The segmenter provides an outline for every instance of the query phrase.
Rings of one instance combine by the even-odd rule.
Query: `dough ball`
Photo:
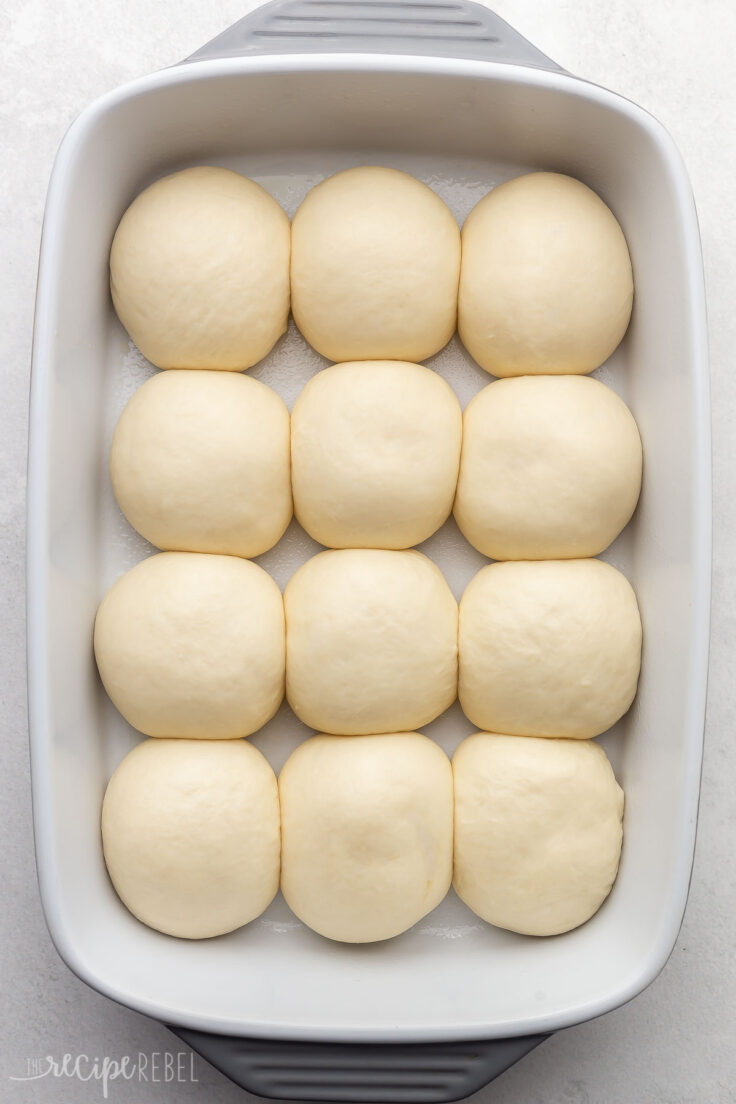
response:
[[[531,374],[588,373],[604,362],[617,347],[628,328],[633,296],[632,270],[627,244],[617,220],[601,199],[580,181],[560,174],[546,172],[524,175],[498,186],[480,201],[467,218],[462,231],[462,267],[459,295],[459,334],[465,346],[481,367],[498,377]]]
[[[444,202],[427,186],[404,172],[368,165],[337,173],[311,190],[296,213],[292,226],[291,289],[294,320],[305,338],[319,352],[333,361],[376,359],[420,361],[436,353],[449,341],[456,327],[458,285],[460,265],[460,234],[456,221]]]
[[[331,939],[353,943],[371,942],[396,936],[412,926],[440,903],[449,889],[452,873],[453,796],[451,763],[440,747],[429,739],[411,731],[407,733],[353,737],[319,735],[304,742],[291,755],[280,773],[279,788],[282,812],[282,893],[293,912],[310,928]]]
[[[258,556],[273,546],[282,536],[292,516],[288,409],[278,395],[265,385],[241,374],[204,371],[171,371],[155,375],[134,393],[122,414],[113,437],[110,466],[113,488],[121,509],[132,525],[150,542],[162,549],[230,554],[245,557]]]
[[[126,210],[115,234],[110,255],[111,293],[118,317],[142,353],[159,368],[198,368],[243,370],[263,359],[286,328],[289,308],[290,225],[286,214],[271,196],[256,183],[230,170],[199,166],[166,176],[143,191]]]
[[[323,552],[309,560],[291,578],[284,595],[287,630],[287,698],[296,715],[308,726],[330,733],[349,735],[406,731],[426,725],[451,705],[457,694],[457,605],[441,572],[427,557],[416,551],[350,549]]]
[[[274,772],[258,749],[243,741],[146,740],[131,751],[114,772],[107,788],[102,809],[102,834],[105,859],[113,885],[126,907],[142,922],[167,934],[187,938],[205,938],[229,932],[251,921],[263,912],[278,890],[280,844],[278,790]]]
[[[493,382],[476,395],[465,410],[461,467],[454,513],[458,525],[471,544],[488,557],[498,560],[562,559],[593,556],[604,550],[627,524],[635,508],[641,487],[642,448],[635,420],[622,400],[600,381],[584,376],[527,376]]]
[[[594,743],[558,739],[546,740],[477,732],[460,743],[453,758],[455,800],[454,888],[463,901],[484,920],[496,926],[529,935],[556,935],[581,925],[595,913],[609,893],[616,876],[621,849],[624,796],[603,749]]]
[[[282,597],[276,584],[264,570],[248,561],[232,557],[166,551],[142,561],[118,580],[102,601],[97,614],[94,637],[95,654],[102,682],[115,706],[132,726],[149,736],[223,739],[247,736],[263,726],[275,714],[284,694],[285,641]]]
[[[636,596],[627,579],[612,566],[594,559],[496,563],[483,568],[468,584],[460,603],[459,632],[459,696],[463,711],[474,724],[487,730],[523,736],[589,738],[606,731],[629,709],[636,691],[640,665],[642,631]]]
[[[311,379],[297,400],[292,413],[292,455],[295,510],[298,521],[313,538],[325,546],[401,549],[423,542],[442,525],[451,512],[457,480],[462,434],[462,413],[451,387],[432,370],[412,363],[384,361],[339,364],[326,368]]]

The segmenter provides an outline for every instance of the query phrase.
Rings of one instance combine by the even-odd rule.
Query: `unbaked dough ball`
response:
[[[642,631],[636,596],[627,579],[613,567],[596,559],[496,563],[483,568],[468,584],[460,603],[459,632],[459,696],[463,711],[474,724],[485,730],[523,736],[589,738],[609,729],[631,706],[636,690],[640,666]]]
[[[278,791],[274,772],[260,751],[244,741],[146,740],[133,749],[116,769],[107,788],[102,809],[102,834],[105,859],[113,885],[126,907],[142,922],[167,934],[187,938],[205,938],[229,932],[251,921],[265,910],[278,889],[280,844]]]
[[[204,371],[169,371],[152,377],[132,395],[120,418],[113,437],[110,465],[113,488],[121,509],[134,528],[157,547],[168,550],[222,553],[246,557],[258,556],[273,546],[282,536],[292,516],[290,472],[289,413],[282,399],[265,385],[242,374]]]
[[[394,937],[412,926],[439,904],[449,889],[452,873],[453,772],[443,749],[426,737],[413,733],[350,737],[318,735],[296,748],[281,771],[279,785],[282,814],[282,892],[291,909],[308,926],[327,938],[352,943],[370,942]]]
[[[432,370],[409,362],[382,361],[339,364],[326,368],[311,379],[298,398],[292,413],[292,455],[295,510],[298,521],[313,538],[328,547],[406,548],[424,541],[444,523],[451,511],[457,480],[462,434],[462,416],[458,401],[449,385]]]
[[[290,580],[284,595],[287,631],[286,697],[297,716],[310,727],[330,733],[349,735],[406,731],[426,725],[451,705],[457,694],[457,604],[440,570],[424,555],[415,551],[350,549],[322,552],[305,563]]]
[[[458,328],[464,345],[482,368],[498,377],[538,373],[588,373],[604,362],[617,347],[628,328],[633,296],[632,268],[625,237],[612,212],[592,190],[572,177],[547,172],[522,175],[495,188],[475,206],[463,226]]]
[[[111,293],[120,320],[142,353],[159,368],[198,368],[243,370],[263,359],[286,328],[289,308],[290,227],[288,218],[276,201],[260,185],[228,169],[198,166],[165,177],[144,190],[126,210],[114,236],[110,257]]]
[[[484,920],[496,926],[529,935],[544,936],[558,934],[579,926],[595,913],[609,893],[617,873],[621,848],[624,796],[603,749],[595,743],[556,739],[546,740],[477,732],[460,743],[453,758],[455,811],[454,888],[463,901]]]
[[[118,580],[101,602],[95,623],[94,644],[98,667],[105,689],[117,708],[131,725],[148,736],[220,739],[248,736],[266,723],[276,711],[284,694],[285,639],[282,598],[275,581],[259,566],[235,557],[165,552],[142,561]]]
[[[498,560],[561,559],[593,556],[604,550],[627,524],[635,508],[641,487],[642,449],[636,422],[624,402],[609,388],[593,378],[581,376],[526,376],[493,382],[476,395],[464,411],[462,459],[454,513],[458,525],[471,544],[489,558]]]
[[[292,226],[291,294],[294,320],[305,338],[317,351],[333,361],[375,359],[424,360],[446,345],[455,330],[460,262],[460,234],[455,219],[442,200],[431,189],[408,174],[384,167],[366,166],[339,172],[311,190],[297,211]]]

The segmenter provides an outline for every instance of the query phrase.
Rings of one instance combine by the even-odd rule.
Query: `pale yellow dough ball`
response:
[[[595,556],[609,546],[631,518],[639,496],[642,472],[642,448],[636,422],[624,402],[607,386],[586,376],[526,376],[495,381],[478,393],[464,410],[461,468],[454,507],[455,520],[471,544],[489,558],[500,560],[556,559]]]
[[[420,552],[370,549],[347,549],[323,552],[309,560],[293,575],[284,593],[287,634],[286,696],[297,717],[314,729],[343,736],[412,730],[429,723],[452,704],[457,694],[457,604],[440,570]]]
[[[298,521],[313,538],[326,546],[402,549],[421,543],[434,533],[450,515],[456,487],[462,434],[462,416],[458,401],[449,385],[432,370],[412,363],[395,361],[345,363],[330,366],[313,377],[297,399],[292,412],[292,455],[295,510]]]
[[[452,774],[449,760],[440,747],[423,735],[405,733],[350,737],[320,735],[306,741],[290,756],[279,777],[282,818],[282,891],[289,906],[304,923],[326,937],[354,944],[391,938],[408,929],[439,904],[449,889],[452,871]]]
[[[312,189],[297,210],[292,226],[291,291],[293,318],[310,345],[332,361],[379,360],[421,361],[439,351],[448,342],[456,327],[461,233],[448,207],[431,189],[407,173],[379,166],[364,166],[337,173]]]
[[[104,856],[113,885],[126,907],[142,922],[169,935],[192,939],[206,938],[230,932],[261,915],[278,890],[280,845],[278,791],[274,772],[260,751],[244,741],[146,740],[133,749],[118,766],[107,787],[102,809],[102,832]]]
[[[111,479],[117,500],[127,519],[146,539],[161,549],[227,554],[254,558],[272,547],[281,538],[292,516],[290,469],[290,416],[282,399],[263,383],[238,373],[174,370],[155,375],[135,392],[120,417],[113,438],[110,462]]]
[[[460,743],[453,758],[455,809],[454,888],[463,901],[478,915],[493,925],[529,935],[550,936],[570,930],[589,920],[609,894],[617,873],[621,849],[624,796],[603,749],[591,741],[549,740],[477,732]]]
[[[144,190],[125,211],[114,237],[110,257],[111,294],[118,317],[143,355],[159,368],[196,368],[242,370],[260,362],[286,328],[289,309],[290,226],[288,218],[276,201],[261,186],[237,173],[221,168],[203,166],[184,170],[162,178]]]
[[[636,691],[641,659],[642,628],[636,597],[627,579],[613,567],[596,559],[496,563],[483,568],[469,583],[460,602],[459,629],[459,698],[464,713],[478,728],[519,736],[590,738],[608,729],[629,709]]]
[[[132,726],[149,736],[224,739],[248,736],[264,725],[277,711],[284,694],[285,644],[283,602],[277,585],[263,569],[249,561],[233,557],[166,551],[142,561],[118,580],[101,602],[95,622],[94,648],[101,679],[113,703]]]
[[[463,226],[458,328],[462,342],[481,367],[497,377],[530,374],[588,373],[603,363],[618,346],[628,327],[633,301],[632,267],[626,239],[614,215],[596,193],[579,181],[562,174],[543,172],[520,176],[493,189],[472,211]]]

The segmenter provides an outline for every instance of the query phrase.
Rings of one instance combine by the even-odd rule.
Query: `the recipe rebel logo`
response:
[[[25,1082],[46,1079],[67,1079],[98,1083],[102,1098],[109,1099],[111,1085],[114,1081],[161,1083],[187,1083],[198,1082],[195,1069],[195,1054],[190,1051],[156,1051],[148,1053],[140,1052],[115,1058],[109,1056],[91,1057],[83,1053],[77,1054],[66,1053],[58,1058],[50,1055],[26,1058],[26,1068],[23,1074],[11,1075],[9,1079],[15,1082]]]

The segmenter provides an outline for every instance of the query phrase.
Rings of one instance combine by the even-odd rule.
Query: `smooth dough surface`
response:
[[[275,582],[261,567],[241,558],[166,551],[142,561],[118,580],[100,604],[95,623],[94,648],[102,683],[114,704],[132,726],[149,736],[223,739],[247,736],[263,726],[276,712],[284,693],[285,638],[282,597]]]
[[[292,709],[304,723],[323,732],[347,735],[408,731],[429,723],[452,704],[457,694],[457,604],[443,576],[435,564],[420,552],[367,549],[348,549],[322,552],[300,567],[287,585],[284,596],[287,631],[286,694]]]
[[[436,532],[450,514],[456,487],[462,435],[462,416],[458,401],[449,385],[432,370],[406,361],[340,363],[326,368],[311,379],[295,403],[292,414],[292,453],[295,512],[300,525],[317,541],[331,548],[354,547],[404,549],[420,543]]]
[[[173,370],[155,375],[135,392],[124,409],[114,433],[110,461],[111,478],[116,498],[128,521],[148,540],[161,549],[226,554],[248,557],[258,556],[278,542],[292,517],[290,470],[290,422],[287,407],[275,392],[255,379],[236,373]]]
[[[525,376],[494,381],[477,394],[466,408],[463,417],[463,447],[454,516],[465,537],[483,554],[495,560],[564,559],[594,556],[606,549],[628,522],[638,501],[642,472],[642,450],[637,425],[627,406],[611,389],[593,378],[582,376]]]
[[[278,890],[280,843],[278,791],[274,772],[262,754],[246,741],[146,740],[131,751],[114,772],[103,800],[102,831],[105,860],[113,885],[127,908],[142,922],[167,934],[192,939],[205,938],[229,932],[251,921],[263,912]]]
[[[483,568],[469,583],[460,602],[459,631],[459,696],[463,711],[473,723],[484,730],[523,736],[589,738],[610,728],[628,709],[634,698],[640,669],[642,630],[636,596],[627,579],[613,567],[595,559],[496,563]]]
[[[159,368],[197,368],[243,370],[263,359],[286,329],[289,309],[290,224],[279,204],[261,186],[237,173],[221,168],[201,166],[168,175],[144,190],[126,210],[114,236],[110,257],[111,294],[118,317],[141,352]]]
[[[544,172],[520,176],[493,189],[476,205],[463,226],[458,326],[462,342],[481,367],[498,377],[537,373],[588,373],[603,363],[617,347],[628,328],[633,298],[633,276],[627,243],[617,220],[602,200],[582,182],[561,174]]]
[[[441,349],[455,332],[460,261],[460,233],[454,217],[441,199],[428,187],[405,172],[377,166],[364,166],[337,173],[312,189],[297,210],[292,226],[291,290],[293,318],[304,337],[319,352],[333,361],[376,359],[422,361]]]
[[[351,737],[320,735],[303,742],[288,759],[279,777],[282,818],[282,892],[291,909],[310,928],[329,938],[354,944],[391,938],[408,929],[439,904],[449,889],[452,873],[452,770],[447,756],[437,744],[420,734],[408,733]]]
[[[591,741],[549,740],[477,732],[460,743],[453,758],[455,813],[454,888],[463,901],[484,920],[496,926],[529,935],[544,936],[559,934],[581,925],[595,913],[609,893],[617,873],[622,842],[624,796],[603,749]]]

